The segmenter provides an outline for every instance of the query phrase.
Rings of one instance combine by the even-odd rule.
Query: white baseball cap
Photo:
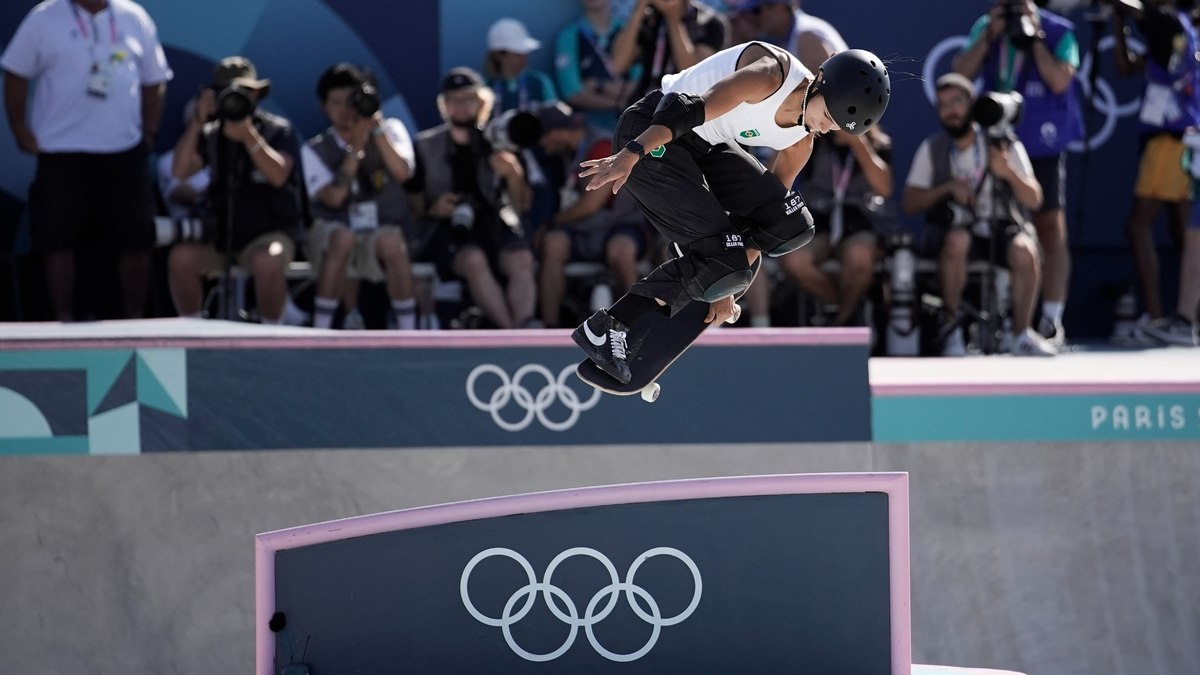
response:
[[[518,20],[511,18],[503,18],[496,21],[489,29],[487,37],[488,51],[504,51],[519,54],[528,54],[539,48],[541,43],[537,40],[532,38],[523,24]]]

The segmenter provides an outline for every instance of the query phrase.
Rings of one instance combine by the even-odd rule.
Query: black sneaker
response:
[[[610,316],[607,311],[602,309],[596,312],[572,333],[572,339],[584,350],[588,357],[602,370],[623,384],[628,384],[632,376],[627,360],[627,337],[629,328]]]

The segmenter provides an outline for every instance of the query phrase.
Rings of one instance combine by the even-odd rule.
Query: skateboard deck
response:
[[[629,383],[623,384],[599,368],[589,359],[581,360],[576,370],[578,377],[588,384],[604,392],[621,396],[640,394],[647,401],[654,401],[659,393],[658,379],[711,325],[704,322],[708,312],[710,302],[692,301],[672,317],[659,312],[649,312],[638,318],[630,328],[626,341],[633,349],[633,357],[629,362],[632,377]],[[761,264],[761,256],[753,266],[755,279]],[[735,295],[735,300],[740,299],[743,293]]]

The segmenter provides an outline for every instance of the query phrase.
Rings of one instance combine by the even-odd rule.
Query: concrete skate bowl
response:
[[[67,672],[85,662],[112,672],[192,672],[200,662],[206,671],[247,672],[254,659],[254,536],[258,533],[339,518],[462,500],[567,488],[666,479],[782,473],[904,471],[910,475],[912,659],[921,662],[1072,675],[1200,673],[1199,588],[1191,563],[1200,557],[1200,459],[1190,443],[926,444],[833,443],[829,444],[526,447],[153,454],[129,457],[0,457],[0,582],[9,591],[0,618],[0,649],[11,672]]]

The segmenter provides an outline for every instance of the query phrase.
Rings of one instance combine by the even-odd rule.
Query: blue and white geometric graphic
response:
[[[186,349],[128,349],[120,350],[36,351],[0,353],[0,454],[79,453],[104,454],[132,454],[164,448],[146,447],[148,437],[156,444],[185,432],[187,413]]]

